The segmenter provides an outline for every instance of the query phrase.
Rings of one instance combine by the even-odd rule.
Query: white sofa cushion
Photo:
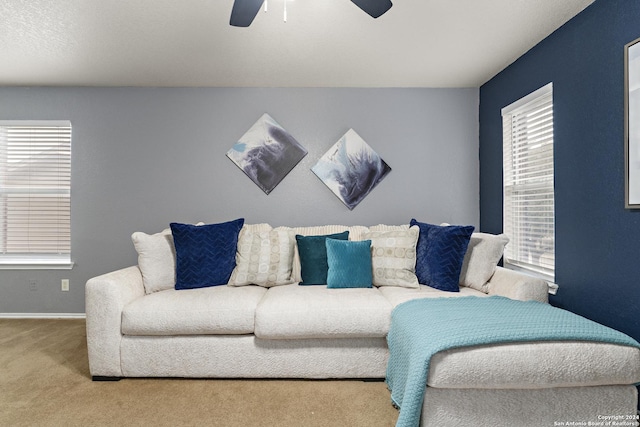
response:
[[[419,235],[419,227],[415,226],[409,229],[382,231],[370,231],[363,234],[363,239],[371,239],[371,249],[373,276],[373,285],[378,286],[396,286],[412,288],[418,288],[419,284],[415,273],[416,257],[416,246]]]
[[[121,332],[125,335],[195,335],[218,334],[249,334],[254,332],[255,309],[267,290],[262,287],[255,286],[233,287],[223,286],[184,290],[167,290],[146,295],[133,301],[123,308]]]
[[[369,227],[369,231],[396,231],[407,230],[410,228],[409,224],[395,225],[378,224],[378,225],[371,226]]]
[[[150,235],[143,232],[134,232],[131,237],[133,243],[138,255],[138,265],[142,274],[144,287],[147,294],[160,291],[174,288],[176,281],[176,260],[175,249],[171,230],[167,228],[161,232]]]
[[[292,230],[281,229],[261,232],[254,232],[244,228],[239,235],[236,256],[236,264],[228,284],[232,286],[243,286],[252,284],[267,287],[277,286],[292,283],[292,264],[294,252],[295,239]]]
[[[380,287],[379,289],[381,293],[389,302],[394,309],[399,304],[415,299],[428,298],[454,297],[473,296],[487,297],[489,295],[471,288],[460,288],[460,292],[449,292],[443,291],[424,285],[420,285],[419,288],[385,287]]]
[[[494,273],[497,265],[503,255],[504,249],[509,240],[507,236],[503,234],[496,235],[485,233],[476,232],[471,235],[469,244],[466,252],[464,258],[460,276],[459,285],[466,286],[487,293],[489,290],[488,282]]]
[[[266,232],[271,231],[273,228],[270,224],[266,223],[260,223],[256,224],[244,224],[242,230],[240,231],[245,230],[250,231],[255,233]]]
[[[385,337],[389,329],[391,306],[377,288],[328,289],[324,285],[304,286],[294,284],[269,289],[267,293],[256,309],[255,334],[260,339],[297,339],[367,337]]]

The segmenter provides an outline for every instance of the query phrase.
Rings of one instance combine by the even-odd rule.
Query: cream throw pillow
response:
[[[488,294],[488,285],[487,283],[494,273],[497,265],[503,254],[505,246],[509,241],[508,237],[503,234],[496,235],[477,232],[472,234],[463,262],[459,283],[460,285],[469,287],[483,292]]]
[[[146,294],[174,288],[176,280],[175,272],[176,270],[176,262],[175,249],[172,235],[170,229],[164,229],[162,232],[150,235],[142,232],[134,232],[131,237],[135,248],[138,254],[138,266],[142,274],[145,291]]]
[[[373,280],[374,286],[394,286],[412,288],[419,288],[419,283],[415,274],[416,256],[416,246],[419,235],[419,226],[413,226],[408,229],[388,231],[372,231],[363,234],[363,239],[371,241]]]
[[[236,266],[233,271],[228,286],[256,285],[270,287],[294,283],[291,277],[295,240],[295,235],[292,230],[280,229],[269,231],[255,232],[245,228],[240,232],[236,255]]]

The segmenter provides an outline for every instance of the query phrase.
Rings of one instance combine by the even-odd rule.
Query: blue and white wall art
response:
[[[351,128],[343,137],[326,152],[311,169],[322,181],[350,210],[354,209],[391,170],[387,163]]]
[[[283,128],[270,116],[265,113],[238,141],[226,154],[247,176],[268,195],[298,163],[307,154],[307,150],[302,146]]]

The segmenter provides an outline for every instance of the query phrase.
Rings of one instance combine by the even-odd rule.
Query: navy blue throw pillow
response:
[[[235,266],[235,258],[239,233],[244,223],[244,219],[240,218],[233,221],[218,224],[196,225],[174,223],[170,224],[176,251],[176,282],[175,289],[190,289],[214,286],[227,284]]]
[[[327,258],[326,239],[329,238],[341,240],[348,240],[349,231],[329,235],[309,236],[296,235],[298,250],[301,266],[301,275],[302,281],[299,285],[327,285],[327,279],[328,265]]]
[[[412,218],[410,226],[418,225],[420,230],[416,251],[416,273],[419,283],[444,291],[459,292],[459,279],[465,254],[472,234],[474,230],[474,226],[441,226],[418,222]]]

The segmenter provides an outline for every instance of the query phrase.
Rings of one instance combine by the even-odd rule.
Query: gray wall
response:
[[[72,259],[77,263],[71,271],[0,271],[0,313],[84,313],[84,283],[91,277],[136,263],[137,257],[129,236],[135,231],[158,232],[172,222],[215,222],[244,217],[247,223],[268,222],[274,225],[315,225],[337,223],[348,225],[401,224],[413,217],[423,221],[479,225],[478,89],[303,89],[257,88],[20,88],[0,87],[0,119],[70,119],[73,127],[72,154]],[[308,149],[308,156],[267,196],[225,156],[226,150],[266,111]],[[319,157],[351,127],[392,167],[392,171],[353,212],[348,210],[310,170]],[[60,292],[60,278],[70,278],[70,292]],[[37,280],[38,290],[30,291],[29,280]]]

